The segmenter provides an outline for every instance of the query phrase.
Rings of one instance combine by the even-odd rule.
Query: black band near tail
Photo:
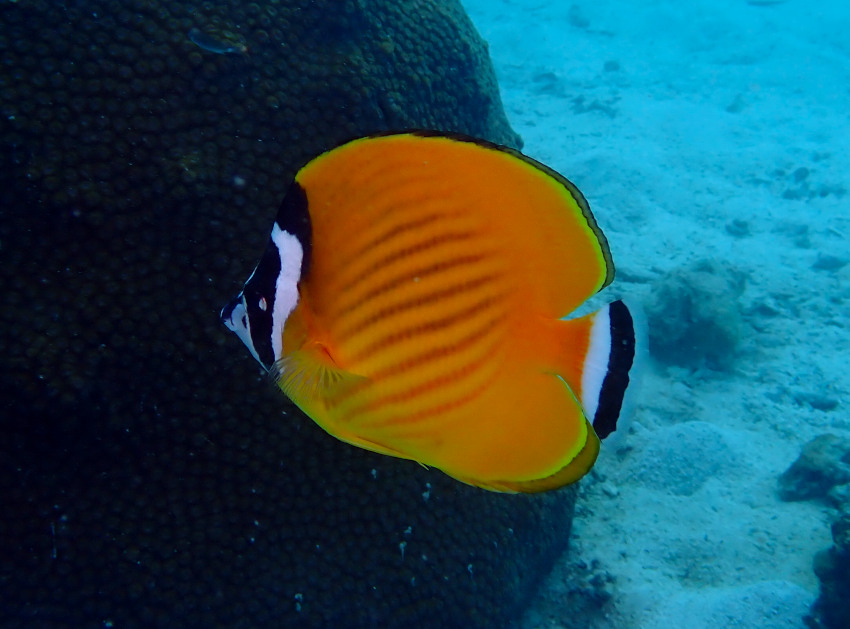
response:
[[[623,400],[629,381],[629,372],[633,364],[635,352],[635,336],[633,319],[626,305],[618,300],[609,305],[611,349],[608,364],[608,369],[601,388],[598,406],[592,424],[598,438],[603,439],[616,430]]]

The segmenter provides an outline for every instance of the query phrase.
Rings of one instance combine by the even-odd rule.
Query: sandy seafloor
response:
[[[490,47],[509,120],[525,141],[524,152],[556,168],[582,188],[611,244],[619,278],[605,295],[651,304],[648,320],[692,327],[687,334],[699,336],[702,326],[671,300],[668,318],[658,312],[663,285],[690,286],[696,291],[681,298],[700,301],[700,291],[711,293],[720,325],[739,325],[739,344],[708,361],[700,356],[648,360],[630,428],[619,444],[605,446],[593,473],[582,484],[570,551],[535,600],[520,629],[568,627],[657,628],[798,627],[817,594],[812,555],[830,545],[831,506],[824,502],[782,502],[777,495],[777,477],[794,461],[805,441],[827,432],[850,437],[850,265],[850,163],[850,5],[843,1],[649,0],[638,3],[609,0],[575,3],[552,0],[463,0],[473,20]]]

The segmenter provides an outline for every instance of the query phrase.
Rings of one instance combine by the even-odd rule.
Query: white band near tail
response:
[[[611,352],[611,332],[609,306],[606,306],[595,314],[590,335],[589,345],[582,372],[581,395],[581,403],[588,418],[592,421],[596,414],[604,380],[608,370],[609,357]]]
[[[617,430],[619,421],[632,376],[636,351],[636,340],[635,321],[628,307],[618,299],[594,314],[582,379],[582,403],[598,437],[604,439]]]

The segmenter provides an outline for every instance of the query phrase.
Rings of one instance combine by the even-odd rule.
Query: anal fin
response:
[[[510,493],[538,493],[555,489],[574,483],[587,474],[593,466],[599,453],[600,441],[588,423],[587,434],[587,439],[584,446],[570,462],[552,475],[543,478],[524,481],[489,481],[485,483],[471,481],[458,478],[464,482],[495,491]]]

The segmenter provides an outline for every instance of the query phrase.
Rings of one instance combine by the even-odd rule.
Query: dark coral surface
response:
[[[355,449],[335,441],[293,408],[262,375],[242,345],[218,323],[218,309],[237,290],[258,258],[283,192],[296,169],[312,155],[354,135],[401,127],[433,127],[518,144],[503,115],[486,49],[456,1],[343,0],[332,2],[102,0],[0,2],[0,278],[4,300],[0,313],[0,615],[1,627],[499,627],[515,614],[568,539],[573,499],[571,490],[537,497],[496,495],[462,485],[433,470]],[[223,55],[195,42],[222,42]]]
[[[814,570],[820,582],[820,595],[812,607],[811,614],[805,618],[806,624],[813,629],[845,629],[850,626],[850,606],[847,601],[850,597],[850,514],[845,513],[838,516],[831,526],[833,546],[817,554],[814,561]]]

